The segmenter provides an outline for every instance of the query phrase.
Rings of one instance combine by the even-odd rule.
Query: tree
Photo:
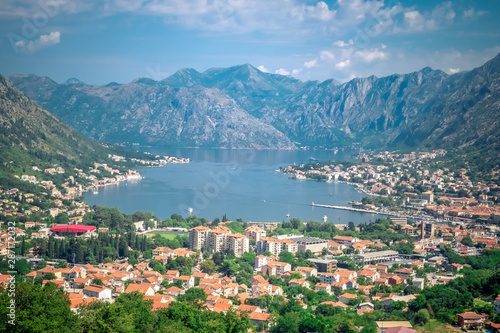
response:
[[[200,264],[200,267],[201,271],[207,274],[213,274],[218,268],[218,267],[214,262],[213,260],[209,259],[206,260]]]
[[[430,321],[430,314],[428,310],[426,309],[420,309],[417,313],[415,317],[415,321],[417,324],[421,324],[424,325]]]
[[[233,261],[235,260],[224,260],[224,261],[220,269],[221,272],[226,275],[230,277],[235,275],[238,270],[238,265]]]
[[[103,283],[102,280],[96,277],[92,279],[92,284],[101,285],[102,287]]]
[[[43,287],[22,282],[16,282],[16,297],[12,298],[8,296],[8,289],[0,289],[0,317],[3,318],[0,322],[0,332],[74,332],[77,326],[78,316],[71,311],[69,298],[65,293],[63,289],[52,283],[49,283]],[[8,323],[9,317],[7,316],[10,312],[9,308],[11,300],[15,300],[15,326]]]
[[[148,260],[152,258],[152,254],[151,250],[148,250],[144,251],[143,255],[144,259]]]
[[[57,264],[53,267],[58,268],[67,268],[68,265],[66,261],[62,260],[59,260]]]
[[[290,223],[293,229],[295,229],[299,230],[303,228],[304,224],[299,218],[292,218],[291,220],[290,218]]]
[[[223,253],[219,252],[215,252],[213,255],[212,260],[214,261],[215,265],[220,266],[222,263],[224,259],[224,257]]]
[[[299,333],[299,324],[300,318],[298,313],[294,312],[288,312],[283,315],[276,318],[275,323],[270,329],[270,333]]]
[[[471,238],[467,236],[465,238],[464,236],[461,242],[462,244],[466,246],[473,247],[474,245],[474,244]]]
[[[348,229],[351,231],[355,231],[355,226],[353,222],[351,220],[348,224]]]
[[[57,279],[57,278],[54,273],[47,273],[47,275],[46,273],[44,277],[45,279],[46,280],[53,280]]]
[[[203,302],[202,303],[206,301],[207,296],[203,289],[199,288],[191,288],[186,291],[186,292],[179,300],[197,304],[199,304],[199,302]]]
[[[23,256],[26,254],[25,236],[22,237],[22,242],[21,246],[20,255]]]

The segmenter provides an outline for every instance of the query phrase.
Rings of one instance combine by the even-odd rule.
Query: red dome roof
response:
[[[55,232],[66,232],[81,233],[89,231],[91,232],[97,229],[96,228],[95,226],[75,225],[58,225],[51,228],[50,227],[50,231]]]

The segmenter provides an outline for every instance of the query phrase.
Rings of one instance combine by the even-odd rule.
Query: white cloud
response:
[[[341,47],[346,47],[354,44],[353,40],[351,38],[347,43],[342,40],[335,41],[333,44],[335,46],[339,47],[343,48]]]
[[[290,72],[285,69],[281,68],[277,70],[276,69],[275,74],[277,74],[286,76],[290,75]]]
[[[329,51],[325,50],[320,52],[320,58],[322,61],[334,59],[335,57],[333,53]]]
[[[328,6],[325,2],[321,1],[316,4],[316,6],[307,6],[305,7],[305,11],[309,17],[318,19],[322,21],[327,21],[331,19],[335,16],[336,12],[335,10],[330,10]]]
[[[424,24],[425,20],[423,16],[420,12],[416,11],[410,11],[412,12],[408,12],[404,13],[404,19],[406,24],[408,28],[415,31],[419,31],[424,29]]]
[[[260,65],[256,68],[262,72],[267,73],[269,73],[269,71],[264,65]]]
[[[418,32],[438,29],[442,24],[452,24],[456,15],[454,10],[453,10],[451,2],[446,2],[437,5],[431,12],[422,13],[416,10],[407,11],[403,14],[404,18],[404,27],[395,27],[393,32]]]
[[[382,60],[387,59],[387,53],[379,50],[376,48],[374,49],[370,49],[358,51],[354,53],[354,56],[358,57],[365,62],[369,63],[375,60]]]
[[[487,12],[485,11],[480,11],[476,12],[474,8],[471,7],[469,10],[464,10],[463,13],[463,18],[466,19],[474,19],[480,16],[487,14]]]
[[[460,69],[458,68],[449,68],[448,73],[450,74],[454,74],[460,72]]]
[[[344,69],[350,65],[350,61],[348,58],[347,60],[340,62],[335,65],[336,68],[340,70]]]
[[[47,35],[40,35],[39,39],[28,41],[21,40],[15,43],[16,47],[22,52],[29,53],[34,53],[40,50],[60,43],[60,31],[52,32]]]
[[[313,59],[313,60],[305,62],[304,64],[304,68],[305,67],[309,69],[313,67],[317,66],[318,61],[316,60],[318,59]]]
[[[293,76],[297,75],[302,72],[302,69],[293,69],[292,71],[292,75],[295,75]]]

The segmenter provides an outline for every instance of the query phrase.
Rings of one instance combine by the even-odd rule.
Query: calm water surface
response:
[[[280,167],[307,162],[312,158],[322,161],[327,160],[353,160],[351,153],[323,151],[232,150],[191,148],[180,149],[142,148],[152,153],[180,157],[188,157],[193,161],[188,164],[170,164],[160,168],[141,168],[137,170],[146,178],[140,181],[129,181],[99,189],[98,195],[89,192],[84,195],[85,201],[91,205],[101,205],[111,207],[118,207],[121,211],[129,214],[139,210],[146,212],[151,211],[160,218],[167,218],[174,212],[187,217],[189,208],[193,208],[193,214],[209,219],[220,218],[225,214],[230,219],[242,218],[246,221],[262,221],[279,222],[287,220],[287,214],[305,221],[313,220],[322,221],[325,214],[329,220],[338,224],[370,222],[376,219],[378,215],[315,207],[310,206],[311,202],[322,204],[347,205],[349,201],[360,200],[362,194],[356,191],[353,186],[345,184],[291,180],[285,175],[276,171]]]

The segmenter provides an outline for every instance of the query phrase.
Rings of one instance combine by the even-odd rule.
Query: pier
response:
[[[327,205],[321,204],[315,204],[313,201],[310,206],[319,207],[346,210],[367,213],[384,215],[391,216],[400,216],[400,214],[384,212],[379,212],[371,210],[356,208],[344,206]]]

